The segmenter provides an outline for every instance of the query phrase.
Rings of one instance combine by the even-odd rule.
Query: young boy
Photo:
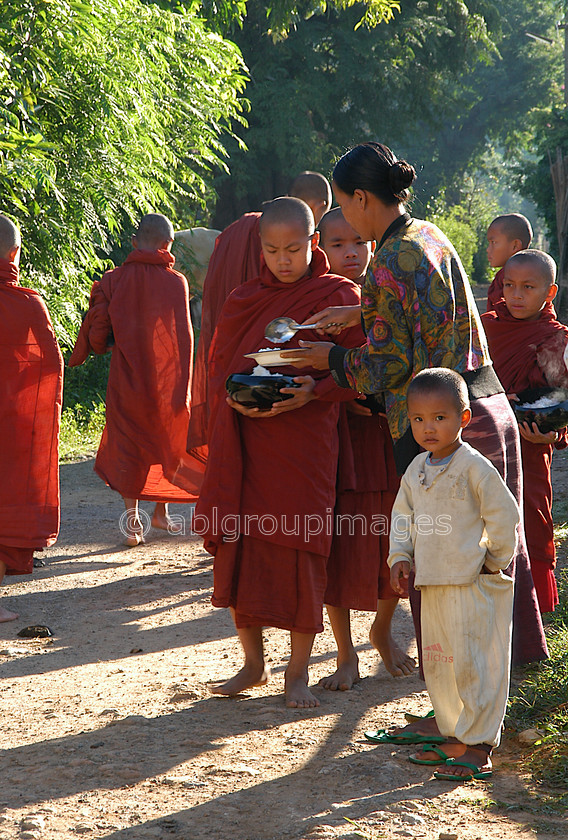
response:
[[[512,255],[521,250],[529,248],[533,234],[532,228],[529,221],[524,215],[515,213],[497,216],[488,228],[487,237],[488,242],[487,253],[489,263],[491,267],[499,269],[488,289],[487,300],[487,311],[492,311],[496,303],[503,298],[503,280],[505,263]]]
[[[466,383],[459,374],[444,368],[431,368],[419,372],[408,387],[407,404],[413,437],[425,451],[415,457],[402,478],[392,514],[389,561],[393,590],[406,596],[411,567],[415,569],[415,586],[421,590],[422,643],[424,675],[441,738],[442,748],[429,743],[409,760],[419,764],[448,765],[434,775],[440,779],[456,780],[483,779],[491,775],[491,751],[498,745],[508,696],[514,582],[500,571],[508,567],[515,549],[519,512],[514,498],[491,463],[461,439],[461,432],[472,419]]]
[[[132,239],[133,249],[123,265],[105,274],[93,284],[89,307],[68,365],[82,364],[90,352],[101,354],[111,350],[112,354],[106,398],[106,421],[94,469],[106,483],[123,497],[126,511],[123,527],[127,547],[144,543],[144,529],[138,512],[138,499],[156,501],[151,525],[166,530],[170,525],[167,502],[190,502],[196,499],[204,467],[186,454],[193,347],[193,335],[189,310],[189,291],[185,277],[172,269],[175,261],[170,251],[174,235],[172,223],[160,213],[143,216]]]
[[[325,603],[338,648],[336,672],[320,681],[320,685],[330,690],[349,690],[359,679],[358,658],[350,633],[350,609],[377,611],[371,632],[371,641],[378,650],[388,671],[396,677],[413,671],[414,661],[395,643],[391,633],[391,621],[398,598],[390,586],[390,571],[386,562],[388,551],[388,523],[392,506],[399,484],[392,449],[392,441],[385,416],[379,413],[379,404],[372,396],[363,401],[357,400],[341,405],[339,426],[340,446],[335,514],[336,525],[328,565],[328,580]],[[347,223],[340,208],[334,208],[324,215],[320,223],[321,246],[327,255],[332,273],[344,276],[362,286],[375,243],[363,241],[356,231]],[[366,341],[361,329],[360,344]]]
[[[261,244],[259,234],[260,211],[245,214],[230,225],[217,237],[214,250],[209,263],[203,289],[201,326],[196,356],[192,389],[192,411],[187,445],[188,449],[204,460],[207,455],[206,447],[208,419],[208,358],[211,341],[222,308],[230,292],[250,279],[258,277],[261,267]],[[289,195],[303,200],[311,208],[316,228],[325,211],[331,206],[332,197],[330,184],[324,176],[316,172],[306,171],[299,174],[293,181],[289,190]]]
[[[1,481],[0,490],[0,585],[5,575],[32,574],[34,550],[55,543],[59,529],[59,491],[58,446],[62,393],[63,363],[48,312],[38,293],[18,285],[21,239],[19,230],[9,218],[0,214],[0,461]],[[18,614],[0,605],[0,623],[18,619]]]
[[[552,302],[556,294],[556,265],[550,256],[538,250],[523,250],[507,260],[504,271],[504,300],[496,304],[494,311],[482,316],[495,369],[507,393],[513,395],[529,388],[547,386],[568,388],[568,373],[563,358],[568,339],[568,328],[557,320]],[[541,612],[551,612],[559,602],[554,571],[556,560],[552,514],[552,488],[550,472],[553,449],[565,448],[567,444],[566,431],[542,433],[535,424],[520,423],[523,475],[523,495],[525,530],[532,574]]]
[[[260,234],[265,265],[259,276],[234,290],[223,307],[210,353],[210,394],[209,459],[192,529],[204,536],[206,549],[215,555],[213,606],[230,608],[245,655],[245,665],[235,676],[213,689],[215,693],[234,695],[267,681],[268,673],[263,654],[262,627],[267,625],[291,631],[291,656],[285,675],[287,706],[306,709],[320,704],[308,687],[308,664],[315,633],[323,631],[322,613],[332,529],[329,525],[334,506],[338,445],[338,399],[346,399],[329,375],[306,369],[301,376],[285,363],[275,371],[293,375],[302,388],[285,390],[295,396],[267,411],[242,407],[226,396],[224,384],[229,373],[250,372],[255,363],[244,355],[266,347],[265,328],[273,318],[286,315],[303,322],[326,301],[359,301],[359,288],[346,279],[330,275],[326,256],[317,246],[319,238],[309,206],[299,199],[284,196],[266,204],[260,223]],[[347,331],[342,334],[351,346],[358,340],[356,332]],[[300,340],[294,336],[285,348],[297,348]],[[347,400],[356,397],[350,390]]]

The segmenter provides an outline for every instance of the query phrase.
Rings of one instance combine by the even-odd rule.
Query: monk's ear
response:
[[[374,254],[376,250],[377,244],[376,240],[372,240],[370,244],[371,244],[371,254]]]
[[[555,298],[558,292],[558,285],[554,282],[550,287],[547,293],[546,302],[552,302]]]
[[[7,254],[7,258],[9,262],[16,263],[16,265],[19,261],[19,258],[21,246],[18,244],[13,247]]]
[[[134,249],[138,249],[137,237],[134,233],[131,237],[131,244]]]
[[[522,250],[524,250],[524,248],[523,244],[520,239],[515,239],[511,241],[511,248],[513,249],[513,253],[516,253]]]
[[[311,250],[313,251],[318,247],[320,240],[320,235],[319,231],[315,231],[312,235],[310,239],[311,245]]]
[[[462,412],[461,423],[461,427],[462,429],[466,427],[470,422],[472,418],[472,413],[470,408],[466,409]]]

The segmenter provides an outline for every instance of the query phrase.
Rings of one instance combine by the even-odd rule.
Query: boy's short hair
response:
[[[21,236],[18,228],[11,219],[4,215],[0,215],[0,258],[6,259],[12,250],[16,247],[21,245]]]
[[[325,236],[325,230],[328,222],[339,219],[346,221],[345,220],[343,213],[340,207],[334,207],[325,213],[322,217],[318,225],[318,229],[320,232],[323,239]]]
[[[165,243],[174,239],[174,229],[170,220],[164,214],[151,213],[143,216],[140,220],[136,233],[139,247],[144,246],[149,250],[153,250],[158,248]]]
[[[508,259],[507,264],[510,265],[515,263],[520,264],[532,264],[535,269],[548,288],[556,282],[557,268],[556,262],[549,254],[537,249],[526,249],[521,251],[517,252]]]
[[[287,196],[279,197],[263,204],[263,210],[259,225],[261,235],[266,226],[273,224],[297,224],[304,228],[307,236],[311,236],[315,231],[314,219],[312,211],[305,201],[295,197]]]
[[[460,374],[448,368],[430,368],[420,371],[412,380],[407,391],[407,403],[410,396],[428,395],[435,393],[444,393],[451,399],[460,414],[470,408],[470,401],[466,382]]]
[[[289,190],[289,195],[303,200],[308,203],[312,201],[320,201],[325,202],[327,206],[331,206],[332,198],[331,188],[327,179],[322,174],[312,171],[305,171],[296,176],[292,183]]]
[[[532,226],[529,221],[524,215],[516,213],[499,215],[489,224],[489,229],[495,227],[499,227],[503,232],[509,241],[517,239],[520,241],[523,249],[528,249],[532,240],[533,234]]]

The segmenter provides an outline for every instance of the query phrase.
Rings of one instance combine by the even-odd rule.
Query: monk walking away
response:
[[[88,311],[84,319],[69,365],[74,366],[84,362],[89,353],[112,353],[106,399],[106,421],[95,464],[96,473],[123,497],[126,510],[122,523],[126,546],[135,546],[143,542],[145,530],[139,513],[138,500],[156,501],[151,522],[152,526],[166,531],[171,527],[168,502],[190,502],[196,500],[204,466],[185,453],[190,410],[191,368],[193,353],[193,334],[189,309],[189,289],[185,277],[173,269],[175,259],[170,251],[174,236],[172,223],[162,214],[148,214],[142,218],[132,239],[133,249],[122,266],[106,273],[93,284]]]
[[[513,213],[499,216],[494,219],[487,230],[487,254],[490,267],[499,269],[488,289],[487,298],[487,311],[492,311],[497,303],[503,298],[504,267],[508,259],[514,254],[529,247],[532,241],[533,231],[529,221],[523,214]]]
[[[234,695],[266,682],[270,672],[264,656],[262,630],[265,625],[290,631],[292,654],[285,673],[286,703],[291,708],[309,708],[320,704],[308,686],[308,666],[315,634],[323,630],[322,615],[331,532],[325,524],[334,505],[338,450],[338,399],[355,400],[356,392],[342,392],[328,374],[321,374],[308,367],[298,372],[284,362],[274,371],[292,375],[300,388],[282,389],[292,397],[266,411],[244,407],[225,396],[225,381],[230,373],[250,373],[255,363],[244,355],[267,347],[264,329],[273,318],[287,315],[300,323],[329,301],[358,303],[360,289],[347,279],[331,275],[325,254],[319,248],[311,209],[300,199],[283,197],[266,204],[259,227],[265,264],[258,277],[233,290],[222,310],[210,353],[210,394],[209,459],[193,527],[205,537],[205,548],[215,556],[213,606],[230,608],[245,657],[243,668],[233,677],[212,688],[215,694]],[[355,345],[358,333],[343,332],[343,340]],[[298,348],[300,340],[295,336],[285,347]]]
[[[58,536],[60,503],[59,490],[58,448],[62,395],[63,363],[48,312],[38,292],[19,286],[19,266],[21,246],[20,232],[14,223],[4,215],[0,215],[0,386],[0,465],[2,476],[0,488],[0,584],[5,575],[32,574],[34,550],[52,545]],[[0,622],[15,620],[18,614],[0,605]]]
[[[520,517],[517,504],[494,466],[460,437],[472,417],[466,383],[458,373],[440,367],[419,372],[407,389],[408,414],[414,439],[425,451],[416,457],[405,472],[393,508],[390,538],[391,585],[402,596],[407,595],[411,568],[415,573],[415,586],[421,590],[422,643],[424,676],[435,714],[439,737],[434,737],[409,759],[415,764],[442,765],[434,774],[437,779],[457,781],[488,778],[492,774],[490,754],[499,743],[508,698],[514,582],[504,573],[514,554]],[[397,734],[386,734],[375,739],[396,742]],[[429,738],[416,736],[416,742],[426,742]]]
[[[555,261],[543,251],[532,249],[518,252],[508,259],[504,268],[503,289],[504,299],[495,304],[494,310],[482,316],[495,369],[508,395],[512,397],[528,389],[547,387],[568,389],[568,372],[564,359],[568,338],[568,327],[558,321],[553,305],[557,290]],[[564,449],[568,445],[567,430],[542,432],[536,423],[526,423],[520,423],[523,476],[523,507],[526,537],[531,569],[541,613],[553,611],[558,603],[558,593],[554,571],[556,564],[552,507],[551,461],[554,449]]]
[[[395,642],[391,632],[391,619],[399,599],[390,586],[390,571],[387,564],[389,523],[392,504],[400,484],[394,461],[393,447],[383,403],[371,394],[359,399],[341,404],[339,427],[340,451],[338,469],[336,505],[334,515],[335,528],[328,565],[328,580],[325,598],[325,604],[337,645],[337,667],[334,673],[322,679],[319,684],[330,690],[349,690],[359,679],[358,656],[351,637],[350,613],[352,609],[376,612],[371,633],[371,642],[378,648],[385,666],[393,676],[401,676],[414,671],[415,661]],[[376,242],[363,240],[345,219],[340,208],[334,208],[324,215],[320,223],[321,246],[327,255],[332,273],[344,276],[362,286]],[[359,344],[366,340],[361,328],[359,332]]]

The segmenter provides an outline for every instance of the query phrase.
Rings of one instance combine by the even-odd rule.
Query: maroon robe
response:
[[[6,566],[7,574],[29,574],[32,570],[34,549],[54,544],[58,534],[60,501],[59,492],[58,447],[62,392],[63,363],[48,312],[38,292],[18,286],[18,267],[3,258],[0,263],[0,458],[2,480],[0,487],[0,559]]]
[[[259,228],[260,213],[247,213],[227,227],[216,239],[214,250],[209,262],[203,289],[201,325],[193,375],[192,392],[192,407],[187,446],[188,450],[204,461],[208,455],[206,446],[208,421],[207,395],[208,391],[208,359],[211,342],[223,306],[231,291],[249,280],[259,276],[261,263],[261,246]]]
[[[537,321],[529,321],[513,318],[503,301],[497,303],[494,310],[482,316],[495,369],[507,393],[517,393],[529,388],[548,386],[568,388],[568,373],[562,357],[568,340],[568,328],[557,320],[552,304],[546,304]],[[523,499],[525,532],[532,573],[541,612],[553,611],[558,601],[554,570],[556,562],[552,514],[552,489],[550,471],[553,448],[564,448],[567,444],[565,429],[555,444],[535,444],[521,438],[523,474]]]
[[[497,303],[503,299],[503,286],[505,269],[502,266],[499,270],[488,288],[487,295],[487,304],[486,311],[489,312],[494,310]]]
[[[204,465],[185,453],[190,410],[191,364],[193,349],[193,336],[189,311],[189,293],[186,278],[172,268],[175,258],[166,250],[154,251],[135,249],[121,266],[109,272],[93,284],[89,308],[68,365],[82,364],[89,352],[104,353],[113,345],[106,399],[106,422],[96,459],[95,470],[108,485],[126,498],[171,502],[188,502],[196,500],[204,470]]]
[[[229,407],[225,399],[225,380],[231,372],[249,373],[256,363],[243,355],[268,346],[263,330],[273,318],[285,315],[302,322],[327,305],[356,305],[360,299],[359,287],[347,279],[328,274],[329,267],[323,250],[315,249],[309,274],[294,283],[280,283],[263,264],[260,276],[235,289],[225,303],[212,345],[209,365],[211,408],[209,432],[209,459],[192,529],[204,536],[206,549],[215,555],[213,605],[235,608],[237,626],[269,625],[305,633],[322,631],[322,607],[326,581],[326,564],[332,539],[338,447],[338,400],[353,400],[356,393],[336,386],[328,372],[283,366],[277,370],[292,376],[311,375],[316,381],[317,398],[299,409],[268,418],[248,418]],[[345,331],[337,338],[343,345],[356,346],[359,328]],[[297,336],[285,346],[288,350],[298,346]],[[308,340],[319,340],[317,334],[306,331]]]

